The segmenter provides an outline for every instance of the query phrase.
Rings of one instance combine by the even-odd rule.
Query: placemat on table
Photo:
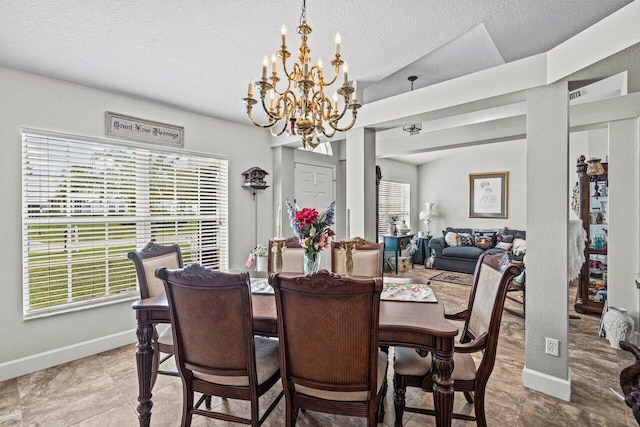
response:
[[[385,283],[383,289],[381,296],[381,300],[392,301],[401,301],[424,302],[437,302],[437,300],[434,293],[428,284],[393,284]]]
[[[274,290],[272,286],[268,282],[268,278],[250,278],[251,288],[251,294],[274,294]]]

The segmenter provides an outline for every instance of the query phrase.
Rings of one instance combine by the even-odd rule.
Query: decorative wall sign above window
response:
[[[106,114],[106,135],[111,137],[175,147],[184,147],[184,127],[137,118],[107,111]]]

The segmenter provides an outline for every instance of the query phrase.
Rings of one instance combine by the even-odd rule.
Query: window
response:
[[[379,210],[378,231],[380,235],[386,234],[387,224],[390,215],[397,216],[397,220],[404,220],[410,225],[410,184],[385,180],[381,180],[379,187]]]
[[[135,270],[126,253],[142,247],[151,239],[160,244],[178,243],[181,247],[185,264],[197,261],[215,269],[228,269],[228,205],[228,160],[155,147],[151,148],[138,145],[117,145],[111,141],[82,140],[23,133],[23,309],[25,318],[52,314],[138,295]]]

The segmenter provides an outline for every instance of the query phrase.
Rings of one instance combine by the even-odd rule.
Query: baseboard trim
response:
[[[6,362],[0,363],[0,381],[2,381],[48,368],[102,352],[136,342],[136,329],[129,330],[91,340],[67,346]]]
[[[524,387],[532,389],[568,402],[570,401],[571,393],[571,369],[568,370],[568,379],[566,380],[555,377],[536,371],[529,369],[525,366],[523,369],[522,381]]]

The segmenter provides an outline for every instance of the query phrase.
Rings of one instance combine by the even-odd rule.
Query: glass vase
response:
[[[318,272],[320,265],[320,252],[304,252],[304,274],[306,275]]]

